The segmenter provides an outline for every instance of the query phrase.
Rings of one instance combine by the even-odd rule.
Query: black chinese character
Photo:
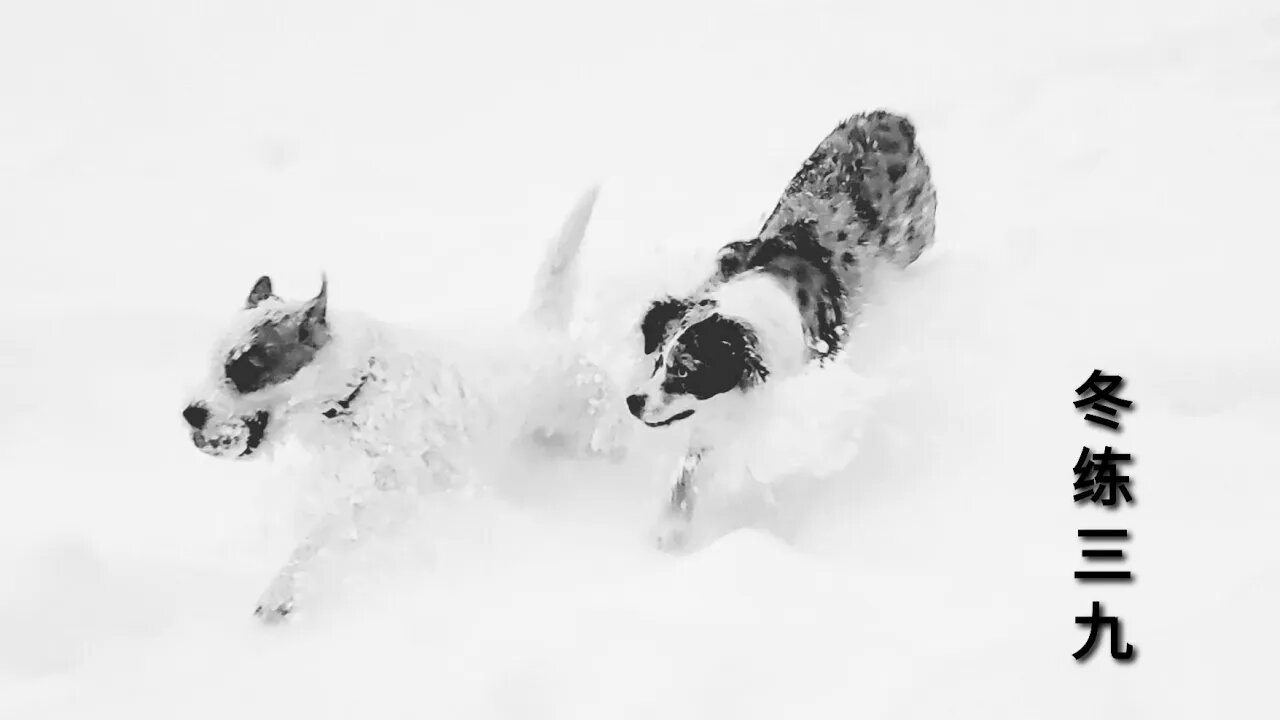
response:
[[[1086,413],[1085,420],[1113,429],[1119,429],[1119,423],[1114,419],[1119,411],[1110,405],[1116,405],[1126,409],[1132,406],[1131,401],[1120,398],[1115,394],[1123,384],[1123,377],[1116,375],[1103,375],[1100,370],[1095,369],[1087,380],[1076,389],[1077,396],[1092,392],[1092,395],[1073,402],[1076,409],[1088,406],[1092,409],[1109,416],[1108,418]]]
[[[1133,577],[1131,571],[1075,571],[1074,576],[1077,580],[1086,581],[1132,581]],[[1077,531],[1079,537],[1084,539],[1109,538],[1128,540],[1128,531],[1124,529],[1082,529]],[[1087,549],[1082,551],[1082,557],[1092,560],[1121,561],[1125,558],[1122,549]]]
[[[1072,471],[1080,478],[1072,484],[1076,491],[1074,498],[1075,502],[1080,502],[1086,499],[1107,506],[1116,505],[1118,495],[1125,503],[1135,503],[1129,489],[1129,476],[1119,474],[1117,464],[1124,462],[1131,462],[1131,455],[1126,453],[1115,453],[1109,445],[1100,453],[1094,453],[1085,445]]]
[[[1092,601],[1092,616],[1076,616],[1075,621],[1077,625],[1090,625],[1090,633],[1085,645],[1073,653],[1073,657],[1082,662],[1091,654],[1103,628],[1109,629],[1111,635],[1110,650],[1112,658],[1124,662],[1131,662],[1135,655],[1135,649],[1130,643],[1125,643],[1122,651],[1120,647],[1122,629],[1119,618],[1102,615],[1102,609],[1099,601]]]

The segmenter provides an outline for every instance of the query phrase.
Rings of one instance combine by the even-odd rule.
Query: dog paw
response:
[[[254,614],[259,620],[268,625],[272,625],[280,623],[289,615],[292,610],[292,602],[291,601],[272,607],[260,605],[255,609]]]
[[[690,533],[690,521],[686,518],[674,516],[667,517],[660,521],[654,532],[654,541],[657,548],[663,552],[672,553],[678,553],[684,551],[688,544]]]
[[[293,611],[295,602],[292,582],[287,578],[282,577],[275,580],[260,597],[254,615],[262,622],[269,625],[280,623]]]

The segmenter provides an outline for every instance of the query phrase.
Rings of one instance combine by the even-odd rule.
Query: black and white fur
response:
[[[627,399],[628,410],[649,427],[663,427],[685,421],[693,425],[689,448],[677,471],[667,509],[657,534],[660,546],[674,549],[684,544],[696,494],[696,478],[706,473],[713,449],[727,441],[739,418],[752,413],[763,384],[801,372],[808,361],[801,316],[787,287],[766,273],[748,272],[717,286],[696,302],[668,301],[655,305],[645,318],[644,340],[652,368]]]
[[[521,328],[512,328],[494,348],[480,348],[362,317],[329,312],[327,281],[313,299],[296,303],[277,297],[267,276],[258,280],[214,355],[208,378],[183,412],[195,447],[218,458],[258,458],[273,445],[292,439],[314,456],[318,472],[326,474],[356,465],[362,475],[348,501],[323,518],[296,549],[260,598],[256,613],[266,621],[280,620],[295,608],[300,581],[321,555],[339,548],[338,538],[361,539],[424,492],[465,483],[468,469],[530,435],[593,451],[611,451],[617,448],[603,373],[595,372],[571,346],[566,327],[571,306],[573,269],[595,198],[595,190],[584,196],[564,224],[537,277],[533,302]],[[559,407],[539,407],[542,400],[554,396]]]
[[[685,543],[699,476],[706,475],[715,444],[722,443],[749,409],[749,399],[766,382],[797,373],[809,362],[826,361],[845,349],[849,328],[858,310],[870,272],[882,261],[906,267],[933,242],[936,195],[928,166],[916,142],[914,128],[907,119],[883,110],[850,116],[822,141],[795,175],[756,238],[729,243],[718,252],[714,273],[688,298],[663,298],[652,304],[641,321],[646,377],[626,400],[632,414],[651,428],[688,420],[694,424],[689,448],[678,468],[658,537],[659,545],[673,549]]]

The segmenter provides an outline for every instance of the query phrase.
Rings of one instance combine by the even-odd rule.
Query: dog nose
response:
[[[185,408],[182,414],[187,423],[194,429],[200,429],[206,424],[209,414],[208,410],[202,406],[197,404],[193,404]]]
[[[642,415],[646,400],[645,396],[638,394],[633,394],[627,397],[626,402],[628,408],[631,413],[638,418]]]

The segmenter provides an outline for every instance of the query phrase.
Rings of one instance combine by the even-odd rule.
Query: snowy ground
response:
[[[662,0],[621,9],[583,0],[547,3],[141,3],[10,3],[0,10],[0,689],[0,717],[885,718],[1274,717],[1280,562],[1274,559],[1280,352],[1275,320],[1274,170],[1280,163],[1280,10],[1272,3],[803,3],[737,2],[713,9]],[[253,600],[289,546],[291,465],[216,462],[190,447],[178,414],[218,329],[262,272],[289,296],[315,292],[321,268],[331,273],[331,303],[406,322],[459,325],[512,315],[524,300],[533,261],[577,192],[596,179],[605,184],[586,248],[581,325],[620,366],[628,328],[645,299],[693,280],[715,247],[752,231],[805,154],[844,114],[883,105],[911,113],[940,187],[939,244],[905,274],[884,281],[854,340],[853,370],[879,394],[838,393],[866,417],[856,457],[837,477],[777,485],[772,504],[752,492],[723,493],[708,504],[698,551],[677,559],[650,549],[645,535],[662,496],[661,437],[647,435],[624,462],[528,463],[479,499],[441,498],[415,551],[390,546],[288,627],[265,629],[250,618]],[[1081,445],[1108,442],[1134,454],[1135,504],[1113,515],[1071,504],[1070,470]],[[1118,439],[1090,427],[1071,409],[1072,390],[1095,366],[1124,374],[1136,406]],[[1129,527],[1132,587],[1079,586],[1077,527]],[[1121,616],[1140,657],[1132,667],[1070,658],[1083,639],[1073,620],[1097,598]]]

